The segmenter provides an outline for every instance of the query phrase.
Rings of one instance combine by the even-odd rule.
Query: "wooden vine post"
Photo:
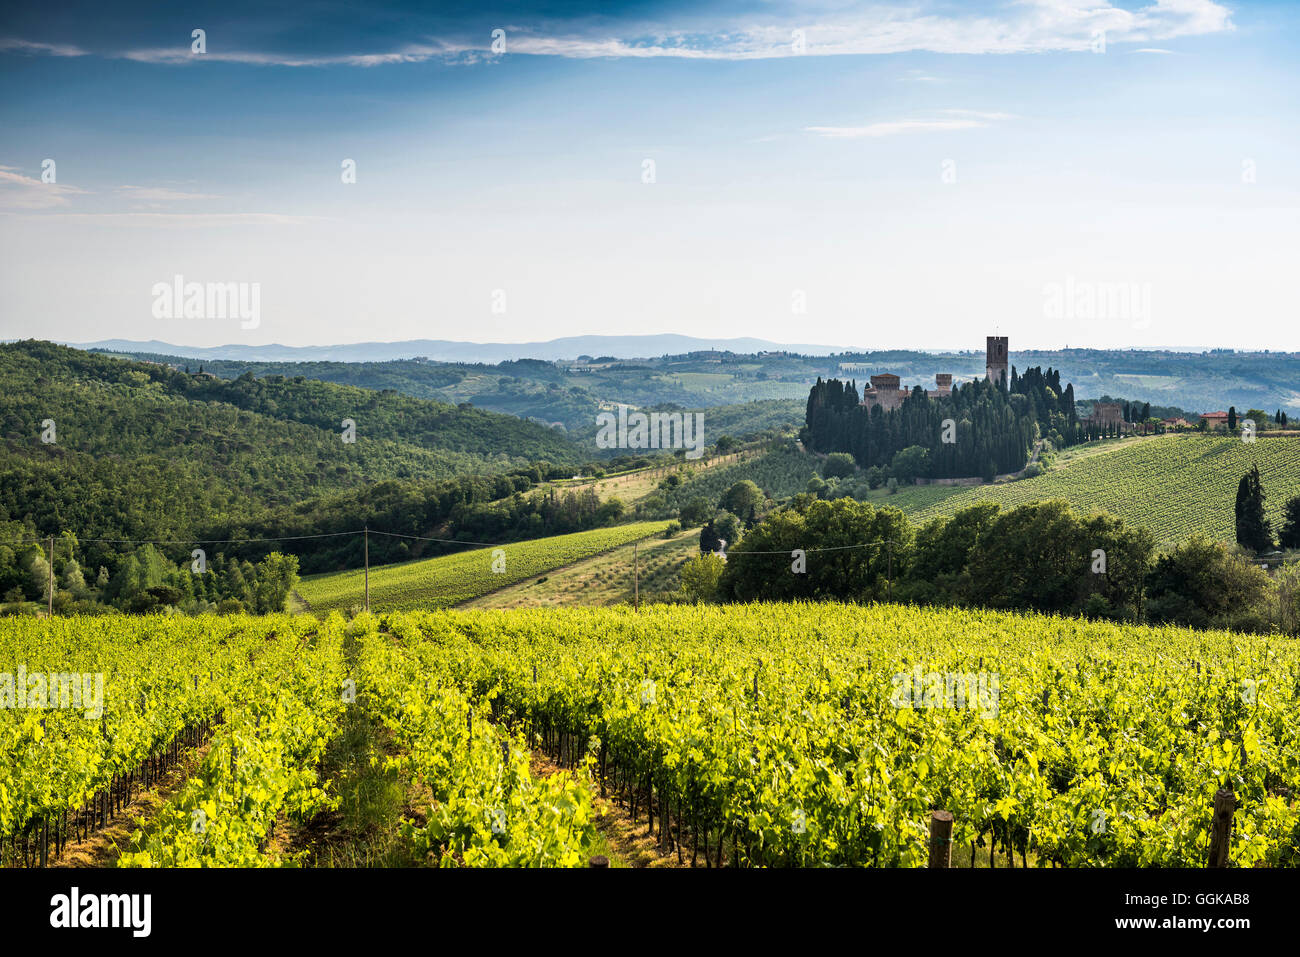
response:
[[[931,813],[929,847],[929,868],[949,869],[951,865],[952,831],[954,818],[951,812],[944,810],[935,810]]]
[[[1206,867],[1211,868],[1226,868],[1229,864],[1229,852],[1232,827],[1236,803],[1233,791],[1227,788],[1221,788],[1215,793],[1210,845]]]

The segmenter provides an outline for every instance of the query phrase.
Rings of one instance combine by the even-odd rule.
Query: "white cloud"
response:
[[[307,216],[272,213],[177,213],[155,212],[125,212],[121,213],[47,213],[40,218],[44,221],[89,225],[178,227],[206,227],[258,225],[277,226],[312,225],[327,221],[329,217]]]
[[[124,185],[116,189],[130,199],[142,202],[168,202],[175,201],[212,199],[217,197],[211,194],[195,193],[189,193],[165,187],[144,187],[129,185]]]
[[[189,47],[140,49],[120,54],[124,58],[139,62],[166,64],[202,63],[206,61],[239,63],[251,65],[301,67],[353,66],[366,67],[393,64],[421,62],[436,58],[447,58],[469,53],[469,48],[448,43],[437,43],[432,45],[409,45],[397,51],[385,53],[345,54],[326,56],[305,56],[258,52],[209,50],[202,54],[193,54]]]
[[[46,183],[18,172],[15,167],[0,166],[0,209],[40,210],[67,206],[71,195],[84,194],[86,190],[73,186],[54,183]]]
[[[872,138],[911,133],[942,132],[989,127],[993,122],[1017,118],[1015,114],[964,109],[945,109],[937,111],[945,116],[941,118],[909,119],[877,122],[860,126],[808,126],[803,130],[828,138]]]
[[[900,121],[880,122],[858,127],[837,127],[817,126],[805,127],[806,131],[830,138],[852,138],[889,136],[903,133],[949,131],[981,127],[988,124],[972,120],[902,120]]]
[[[1103,0],[1017,0],[994,13],[926,13],[914,6],[873,5],[849,14],[840,5],[825,15],[807,13],[802,19],[715,20],[688,32],[657,26],[597,27],[576,23],[506,28],[508,54],[579,59],[608,58],[672,58],[710,60],[746,60],[798,56],[870,55],[923,51],[948,54],[1035,53],[1091,50],[1097,34],[1105,34],[1107,44],[1144,43],[1233,30],[1228,8],[1211,0],[1157,0],[1131,10]],[[488,38],[432,38],[391,51],[320,56],[217,49],[195,56],[187,46],[130,50],[109,55],[147,63],[179,64],[209,61],[287,67],[370,66],[423,62],[434,58],[474,63],[491,57]],[[0,41],[0,50],[70,56],[85,53],[74,46],[16,40]],[[791,43],[793,29],[803,30],[806,51],[796,54]],[[937,78],[923,75],[912,78],[931,83]]]
[[[11,53],[56,56],[63,57],[74,57],[88,55],[88,51],[69,44],[55,44],[31,41],[15,38],[0,38],[0,53]]]

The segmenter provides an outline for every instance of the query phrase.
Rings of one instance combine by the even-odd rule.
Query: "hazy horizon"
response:
[[[376,345],[401,345],[412,342],[440,341],[460,345],[508,346],[546,345],[572,339],[603,338],[622,338],[616,334],[598,333],[580,333],[575,335],[545,339],[451,339],[426,337],[406,339],[368,339],[345,342],[313,342],[296,344],[272,341],[225,342],[209,346],[160,340],[129,340],[118,337],[77,342],[63,339],[51,340],[58,344],[81,348],[96,348],[107,342],[129,342],[141,345],[160,344],[180,349],[273,348],[305,349]],[[1243,349],[1220,345],[1162,345],[1111,347],[1077,344],[1046,346],[1030,344],[1017,347],[1013,340],[1010,352],[1108,351],[1206,353],[1226,349],[1241,353],[1300,353],[1300,349]],[[942,346],[880,346],[827,343],[807,343],[802,345],[830,349],[836,352],[863,352],[906,351],[932,354],[983,353],[984,345]],[[754,337],[717,337],[711,339],[678,332],[642,333],[636,337],[676,336],[723,343]],[[792,348],[797,344],[767,340],[771,345]],[[0,341],[11,342],[19,339],[7,338]]]

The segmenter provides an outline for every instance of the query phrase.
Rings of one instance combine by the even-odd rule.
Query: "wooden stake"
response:
[[[368,547],[368,524],[363,531],[364,566],[365,568],[365,611],[369,613],[370,607],[369,578]]]
[[[953,817],[952,813],[945,810],[935,810],[931,813],[929,848],[929,868],[949,869],[951,865],[951,860]]]
[[[48,598],[48,616],[53,617],[54,577],[53,563],[54,561],[54,536],[50,535],[49,561]]]
[[[634,606],[639,612],[639,542],[634,544]]]
[[[1235,796],[1231,789],[1223,788],[1216,791],[1214,802],[1210,847],[1206,867],[1211,868],[1225,868],[1229,866],[1229,854],[1233,817],[1236,805]]]

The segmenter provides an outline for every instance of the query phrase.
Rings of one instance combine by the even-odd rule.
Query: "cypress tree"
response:
[[[1279,533],[1279,547],[1286,549],[1300,548],[1300,494],[1287,500],[1284,509],[1284,523]]]
[[[1251,471],[1243,475],[1239,483],[1235,507],[1235,519],[1236,539],[1238,544],[1258,552],[1269,550],[1272,546],[1272,532],[1264,510],[1265,497],[1257,466],[1253,466]]]

